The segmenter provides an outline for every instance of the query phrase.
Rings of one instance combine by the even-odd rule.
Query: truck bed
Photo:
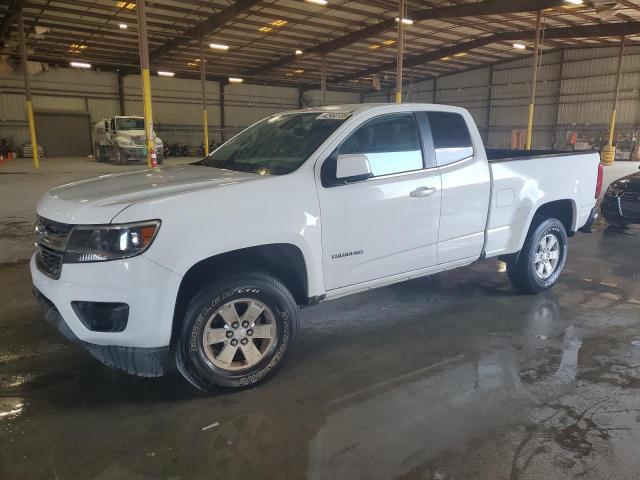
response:
[[[487,158],[490,163],[534,159],[539,158],[560,157],[564,157],[572,155],[581,155],[598,152],[593,150],[581,151],[570,151],[548,150],[531,150],[509,149],[494,149],[488,148],[486,151]]]

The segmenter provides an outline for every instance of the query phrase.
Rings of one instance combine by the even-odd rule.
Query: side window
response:
[[[373,177],[422,169],[423,165],[422,149],[419,131],[414,113],[403,113],[383,115],[370,120],[359,127],[346,139],[342,143],[324,163],[322,175],[324,185],[335,183],[336,160],[338,155],[349,154],[363,154],[367,156],[370,164]]]
[[[437,165],[442,166],[450,164],[464,159],[473,155],[473,147],[470,134],[464,119],[460,114],[447,112],[428,112],[429,121],[433,139]]]

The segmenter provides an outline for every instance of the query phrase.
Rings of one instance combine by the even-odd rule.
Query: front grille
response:
[[[51,277],[55,279],[59,278],[60,276],[64,254],[43,245],[39,245],[36,259],[39,270]]]
[[[139,145],[145,145],[146,141],[146,137],[144,136],[135,136],[131,137],[134,144]]]
[[[38,248],[36,259],[36,264],[39,270],[51,277],[55,279],[60,277],[65,249],[68,238],[74,226],[69,224],[54,221],[39,217],[36,225],[36,241]]]
[[[620,198],[620,204],[621,210],[623,217],[627,217],[631,219],[640,219],[640,193],[624,193]]]

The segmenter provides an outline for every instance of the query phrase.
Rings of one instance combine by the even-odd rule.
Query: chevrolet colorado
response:
[[[511,283],[524,292],[539,293],[554,286],[567,259],[567,237],[579,230],[587,231],[597,216],[596,203],[603,175],[598,154],[486,150],[470,113],[461,108],[426,104],[328,106],[278,114],[254,124],[195,164],[108,175],[57,187],[44,194],[37,207],[36,250],[30,263],[35,295],[44,307],[45,317],[69,339],[79,342],[102,363],[142,376],[159,376],[174,364],[189,382],[204,390],[251,386],[271,376],[287,357],[298,331],[297,307],[459,267],[493,256],[504,260]]]

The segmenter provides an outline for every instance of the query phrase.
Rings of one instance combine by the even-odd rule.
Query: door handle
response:
[[[421,198],[428,197],[436,193],[436,188],[432,187],[420,187],[416,189],[412,191],[411,190],[410,196],[414,198]]]

